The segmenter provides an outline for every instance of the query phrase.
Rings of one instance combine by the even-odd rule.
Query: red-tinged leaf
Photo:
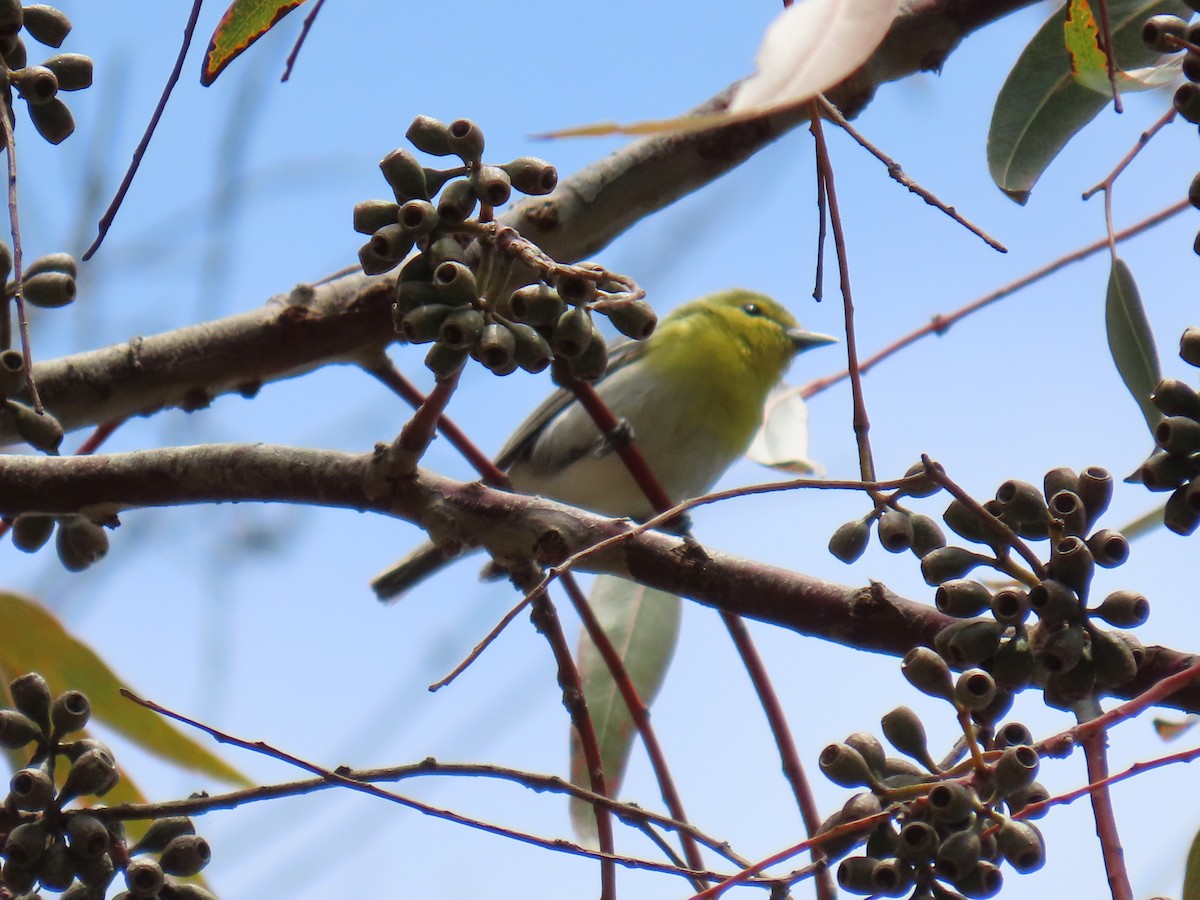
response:
[[[616,649],[641,700],[648,705],[661,687],[678,638],[682,604],[678,597],[610,576],[598,576],[588,600],[605,633]],[[612,795],[616,795],[626,768],[636,728],[626,705],[599,651],[586,633],[581,634],[578,661],[585,700],[597,733],[607,786]],[[590,805],[573,799],[570,804],[571,819],[577,832],[583,840],[595,841],[595,817]],[[573,730],[571,736],[571,779],[574,784],[590,789],[582,749]]]
[[[201,83],[205,86],[211,85],[228,64],[268,31],[289,12],[302,4],[306,0],[233,0],[215,29],[203,61]]]
[[[801,0],[785,8],[768,28],[756,59],[757,72],[741,83],[725,112],[701,116],[686,116],[628,124],[600,123],[552,132],[547,137],[597,136],[617,133],[634,135],[708,128],[756,118],[799,106],[844,80],[867,60],[882,41],[898,12],[899,0]]]
[[[1105,312],[1107,334],[1112,358],[1124,383],[1138,404],[1152,434],[1163,414],[1150,402],[1150,397],[1162,377],[1155,344],[1136,283],[1127,264],[1119,258],[1114,260],[1107,289]]]
[[[0,593],[0,633],[6,636],[0,643],[0,677],[5,685],[21,674],[36,671],[43,675],[56,695],[68,689],[77,689],[87,694],[92,710],[92,720],[119,733],[148,752],[188,769],[204,773],[225,782],[248,786],[250,781],[210,751],[157,715],[122,698],[118,692],[123,682],[92,649],[65,630],[61,622],[43,606],[32,600],[9,593]]]
[[[1193,715],[1181,720],[1170,720],[1156,717],[1153,721],[1153,727],[1157,736],[1164,741],[1174,740],[1191,729],[1200,720],[1200,716]]]
[[[1069,0],[1064,26],[1064,44],[1070,60],[1072,75],[1077,82],[1099,92],[1102,87],[1106,93],[1111,91],[1108,75],[1108,56],[1103,50],[1097,21],[1087,0]]]

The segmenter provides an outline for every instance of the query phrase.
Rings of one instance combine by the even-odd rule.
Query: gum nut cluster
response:
[[[1150,611],[1146,597],[1130,590],[1115,590],[1096,606],[1089,606],[1091,583],[1097,567],[1113,568],[1127,561],[1129,542],[1119,532],[1094,527],[1111,500],[1114,479],[1106,469],[1093,466],[1078,473],[1064,466],[1047,472],[1041,489],[1023,481],[1007,480],[982,507],[982,514],[956,499],[943,514],[947,525],[964,540],[990,546],[991,555],[952,545],[934,551],[921,560],[922,575],[936,589],[935,602],[940,611],[959,620],[940,631],[934,642],[937,653],[955,669],[977,667],[991,674],[1001,694],[1008,695],[1033,683],[1041,687],[1049,704],[1066,709],[1100,689],[1118,687],[1134,677],[1145,653],[1140,641],[1128,632],[1103,630],[1100,621],[1122,629],[1144,624]],[[1029,541],[1050,541],[1049,561],[1036,567],[1028,586],[1018,584],[994,589],[965,576],[981,565],[1005,574],[1010,571],[1013,536]]]
[[[4,60],[0,71],[6,104],[12,121],[13,91],[26,103],[30,117],[38,133],[51,144],[59,144],[74,132],[75,124],[70,110],[60,97],[60,93],[86,89],[92,85],[93,64],[89,57],[76,53],[61,53],[50,56],[39,65],[29,65],[27,47],[22,32],[37,42],[52,48],[60,47],[73,27],[69,19],[61,10],[49,5],[37,4],[22,6],[18,0],[0,0],[0,55]]]
[[[1200,22],[1191,23],[1175,14],[1160,14],[1148,18],[1143,25],[1142,38],[1146,45],[1156,52],[1167,54],[1182,52],[1181,71],[1186,80],[1177,89],[1173,98],[1174,108],[1183,119],[1194,124],[1200,124]],[[1200,173],[1196,173],[1189,187],[1188,198],[1193,206],[1200,210]],[[1186,0],[1188,6],[1200,12],[1200,0]],[[1200,255],[1200,233],[1198,233],[1194,245],[1195,252]]]
[[[1154,431],[1156,450],[1142,463],[1134,477],[1150,491],[1172,492],[1165,506],[1164,524],[1179,535],[1191,535],[1200,523],[1200,484],[1195,480],[1200,472],[1200,394],[1185,382],[1174,379],[1162,379],[1150,399],[1164,417],[1156,426]],[[1180,344],[1180,357],[1190,365],[1200,367],[1200,328],[1192,327],[1184,331]]]
[[[869,732],[858,732],[824,749],[818,759],[822,772],[840,787],[866,787],[823,823],[818,833],[830,836],[820,844],[831,862],[862,846],[862,853],[843,859],[836,872],[840,886],[850,893],[878,896],[924,898],[987,898],[999,893],[1003,883],[1002,862],[1021,874],[1038,870],[1045,862],[1045,845],[1039,830],[1025,819],[1040,815],[1033,805],[1048,798],[1047,790],[1035,780],[1041,762],[1028,729],[1016,721],[997,726],[1008,705],[996,706],[996,686],[989,673],[974,668],[954,679],[945,661],[929,648],[917,648],[904,659],[903,670],[909,681],[921,691],[947,700],[961,713],[968,712],[975,721],[976,754],[961,761],[952,756],[938,763],[931,755],[922,722],[914,711],[902,705],[881,717],[882,735],[903,757],[888,757],[881,742]]]
[[[938,485],[926,476],[923,462],[917,462],[905,474],[912,483],[889,498],[887,506],[881,510],[877,509],[863,518],[849,521],[840,526],[831,538],[828,547],[834,557],[847,564],[854,562],[864,553],[869,542],[872,524],[875,523],[880,545],[893,554],[909,550],[919,558],[923,558],[931,552],[946,545],[946,537],[940,526],[928,516],[910,511],[899,505],[898,501],[906,496],[917,498],[928,497],[939,489]]]
[[[213,900],[210,892],[198,886],[167,879],[167,875],[186,877],[197,874],[210,860],[210,848],[185,816],[155,819],[139,842],[129,846],[120,821],[105,819],[103,806],[85,807],[67,805],[90,796],[103,796],[117,784],[120,776],[112,752],[104,743],[86,736],[71,737],[84,729],[90,717],[90,704],[85,694],[71,689],[54,698],[45,678],[35,672],[15,678],[8,687],[14,708],[0,708],[0,747],[17,752],[33,746],[27,763],[12,776],[7,797],[0,811],[0,893],[16,898],[35,897],[40,889],[59,892],[64,900],[102,900],[118,872],[123,872],[126,888],[116,897],[170,900]]]
[[[636,338],[647,337],[657,323],[651,307],[639,300],[614,302],[598,299],[601,275],[589,276],[586,268],[552,269],[547,279],[515,290],[505,283],[508,265],[493,266],[474,241],[495,207],[507,202],[513,190],[530,195],[546,195],[557,185],[557,171],[549,162],[523,156],[501,166],[483,163],[484,135],[477,124],[464,118],[447,124],[419,115],[405,134],[415,148],[433,156],[457,156],[463,165],[444,169],[425,167],[408,150],[396,149],[379,163],[395,199],[363,201],[354,208],[354,229],[371,237],[358,253],[365,274],[382,274],[405,262],[397,281],[393,312],[395,330],[412,344],[431,343],[425,363],[439,378],[450,377],[472,357],[497,375],[544,370],[556,355],[568,361],[572,376],[591,381],[605,374],[608,356],[604,339],[592,321],[590,305],[595,303],[623,333]]]

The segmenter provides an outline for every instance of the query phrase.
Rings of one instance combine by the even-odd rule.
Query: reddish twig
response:
[[[296,41],[285,62],[285,69],[281,78],[281,82],[287,82],[289,78],[300,51],[325,0],[316,0],[313,8],[303,21],[301,29]]]
[[[523,610],[530,604],[532,598],[532,594],[523,597],[521,601],[506,613],[498,623],[488,633],[453,670],[441,679],[430,684],[427,689],[431,692],[435,692],[451,683],[471,665],[519,614]],[[543,587],[540,584],[535,592]]]
[[[1095,821],[1110,890],[1113,900],[1133,900],[1133,893],[1125,863],[1110,792],[1108,788],[1107,734],[1102,731],[1090,734],[1082,740],[1089,783],[1094,786],[1090,792]]]

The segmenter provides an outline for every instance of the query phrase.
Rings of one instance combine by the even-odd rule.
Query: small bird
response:
[[[728,467],[744,454],[761,422],[766,399],[798,352],[837,341],[833,337],[803,330],[787,310],[767,296],[743,289],[730,289],[682,305],[662,320],[650,338],[613,345],[607,375],[595,385],[598,394],[632,435],[634,442],[669,497],[676,502],[706,494]],[[496,460],[518,492],[543,496],[613,517],[648,518],[656,512],[626,469],[609,438],[602,435],[584,408],[565,390],[558,390],[530,415],[502,448]],[[450,560],[438,547],[428,543],[376,578],[371,584],[379,600],[393,600]]]

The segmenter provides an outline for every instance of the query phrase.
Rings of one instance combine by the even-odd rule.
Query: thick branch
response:
[[[414,477],[390,483],[379,476],[378,456],[253,444],[187,447],[72,458],[0,456],[0,516],[27,512],[66,513],[84,510],[100,518],[130,508],[218,502],[285,502],[379,512],[420,524],[440,543],[484,547],[501,561],[535,558],[544,564],[557,564],[569,555],[627,530],[627,521],[608,519],[543,499],[453,481],[421,470]],[[951,621],[931,606],[901,598],[877,582],[861,589],[838,585],[779,568],[736,558],[663,533],[645,532],[585,559],[582,568],[635,579],[660,590],[681,594],[706,605],[856,648],[900,656],[916,644],[931,645],[935,633]],[[1137,677],[1116,695],[1134,697],[1156,682],[1191,665],[1196,657],[1161,647],[1150,647]],[[1177,692],[1162,704],[1200,713],[1200,684]]]

